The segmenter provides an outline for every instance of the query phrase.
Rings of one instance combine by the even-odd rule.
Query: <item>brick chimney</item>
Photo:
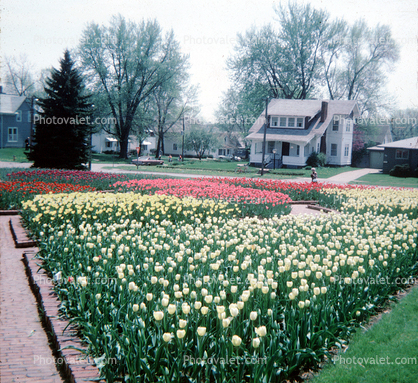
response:
[[[324,101],[322,101],[321,108],[321,117],[320,122],[322,122],[322,123],[326,120],[328,112],[328,102]]]

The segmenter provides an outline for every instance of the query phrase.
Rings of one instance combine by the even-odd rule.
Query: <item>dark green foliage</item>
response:
[[[326,162],[326,156],[324,153],[320,153],[312,152],[309,156],[306,162],[306,165],[309,167],[320,167],[325,166]]]
[[[365,147],[362,148],[357,150],[353,150],[352,152],[352,156],[351,165],[354,167],[358,166],[362,160],[364,156],[366,156],[368,153],[367,148]]]
[[[309,167],[317,167],[318,165],[318,154],[316,152],[312,152],[309,156],[306,162],[306,165]]]
[[[326,155],[324,153],[320,153],[318,154],[318,158],[319,166],[321,166],[322,167],[326,165]]]
[[[90,97],[85,91],[83,79],[74,64],[67,49],[64,54],[64,58],[60,60],[60,70],[53,69],[49,78],[47,78],[45,87],[46,97],[39,100],[38,104],[42,108],[42,112],[37,116],[35,130],[33,151],[28,154],[28,159],[34,162],[34,167],[62,169],[84,169],[89,157],[89,139],[92,108]]]
[[[409,177],[413,176],[413,172],[411,170],[409,165],[407,164],[403,164],[405,165],[396,165],[391,169],[389,173],[391,176],[400,177]],[[416,169],[415,172],[416,173],[417,173]]]

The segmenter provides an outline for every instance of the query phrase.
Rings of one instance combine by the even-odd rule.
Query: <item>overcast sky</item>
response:
[[[37,70],[53,66],[56,67],[66,48],[72,49],[77,46],[86,24],[93,21],[100,24],[108,24],[111,16],[119,13],[132,21],[153,18],[157,19],[164,30],[172,29],[184,52],[190,55],[192,83],[200,85],[199,101],[202,108],[202,116],[210,120],[219,103],[223,91],[227,90],[229,83],[226,67],[226,59],[231,56],[237,33],[243,33],[252,26],[259,27],[276,20],[273,7],[281,1],[261,0],[126,0],[117,1],[99,0],[0,0],[1,18],[0,25],[1,29],[0,40],[1,57],[26,54]],[[388,91],[397,99],[399,108],[418,107],[418,0],[346,0],[342,2],[331,0],[313,0],[309,2],[316,8],[324,8],[330,13],[332,18],[343,18],[350,22],[364,17],[370,27],[379,23],[391,25],[393,36],[401,48],[400,59],[393,71],[389,74]]]

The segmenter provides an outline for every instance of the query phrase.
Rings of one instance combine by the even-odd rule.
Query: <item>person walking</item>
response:
[[[312,171],[311,174],[311,178],[313,183],[317,183],[318,182],[317,177],[317,173],[315,168],[312,168],[311,171]]]

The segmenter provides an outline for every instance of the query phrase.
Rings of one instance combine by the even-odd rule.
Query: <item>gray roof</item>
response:
[[[305,144],[309,142],[316,136],[322,136],[332,120],[334,115],[343,115],[348,116],[353,112],[355,118],[359,116],[357,104],[356,100],[325,100],[328,104],[327,118],[324,122],[320,122],[320,115],[322,100],[303,100],[275,99],[268,104],[268,112],[269,116],[293,116],[310,117],[309,125],[307,129],[277,128],[267,128],[266,141],[282,141]],[[259,118],[258,118],[249,131],[248,139],[263,140],[265,113],[265,109]]]
[[[25,96],[21,96],[5,94],[1,93],[3,94],[0,94],[0,114],[15,114],[25,100],[26,98]]]
[[[374,146],[372,147],[368,147],[367,150],[376,151],[384,151],[384,148],[380,146]]]
[[[385,144],[379,145],[381,147],[388,148],[392,148],[411,149],[418,149],[418,136],[414,137]]]
[[[302,117],[309,116],[313,116],[320,111],[321,107],[321,100],[305,100],[283,99],[274,99],[270,101],[268,107],[268,111],[269,115],[292,116],[298,116]],[[265,109],[264,111],[263,116],[265,115]]]

